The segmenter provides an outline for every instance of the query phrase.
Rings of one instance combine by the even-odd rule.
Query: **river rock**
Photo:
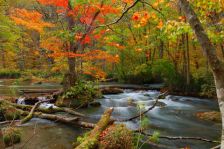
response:
[[[32,83],[35,85],[39,85],[44,84],[40,81]]]
[[[91,102],[89,105],[93,107],[100,107],[101,105],[101,103],[99,102],[94,101],[96,102]]]
[[[119,88],[102,88],[101,90],[102,94],[118,94],[123,93],[123,90]]]
[[[127,102],[128,106],[132,106],[136,107],[137,105],[132,98],[129,97],[127,100]]]
[[[158,101],[156,105],[157,107],[161,107],[162,108],[166,106],[166,103]]]
[[[36,104],[39,100],[35,97],[31,97],[27,98],[25,96],[22,102],[20,100],[22,99],[16,99],[16,103],[20,104],[31,105],[35,105],[35,102]]]
[[[158,107],[162,108],[166,106],[167,104],[163,102],[159,101],[158,101],[156,105]],[[151,106],[155,104],[155,101],[151,102],[150,102],[148,106]]]

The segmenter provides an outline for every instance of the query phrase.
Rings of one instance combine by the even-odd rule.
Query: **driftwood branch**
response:
[[[214,143],[221,143],[219,141],[211,140],[205,138],[199,137],[189,137],[177,136],[179,137],[175,136],[161,136],[163,135],[159,136],[160,139],[173,140],[196,140],[205,142]],[[140,133],[143,135],[148,136],[153,136],[153,134],[146,133],[142,131],[136,130],[133,132]]]
[[[137,115],[133,117],[127,119],[121,120],[116,120],[114,121],[124,122],[131,121],[140,117],[141,117],[150,111],[155,108],[158,102],[160,97],[166,95],[167,93],[167,91],[157,96],[156,99],[155,103],[145,111],[143,112],[141,112]]]

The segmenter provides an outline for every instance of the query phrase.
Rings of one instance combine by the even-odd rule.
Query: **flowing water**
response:
[[[161,135],[175,136],[201,137],[213,140],[219,140],[221,129],[221,124],[200,120],[195,117],[195,113],[199,112],[219,110],[216,100],[209,100],[190,97],[174,96],[170,95],[165,98],[167,99],[160,100],[160,106],[158,106],[146,114],[150,121],[150,127],[147,132],[153,133],[155,131],[159,131]],[[27,124],[20,126],[22,133],[22,142],[14,147],[18,148],[22,146],[23,149],[72,149],[72,141],[79,135],[86,131],[79,128],[70,127],[66,125],[56,123],[45,120],[35,118]],[[113,117],[117,119],[123,119],[134,116],[139,113],[138,105],[145,105],[141,107],[148,109],[154,102],[154,97],[160,93],[156,91],[141,91],[125,90],[125,92],[117,95],[105,95],[103,99],[96,100],[102,104],[101,107],[91,107],[87,109],[82,109],[78,112],[82,112],[89,116],[88,121],[97,122],[106,108],[110,107],[114,107]],[[169,141],[160,139],[160,142],[175,148],[179,148],[189,146],[193,149],[208,149],[215,145],[199,141],[194,141],[190,140],[186,141]],[[53,89],[60,87],[49,84],[49,86],[43,85],[34,85],[26,85],[27,88],[34,88]],[[124,123],[131,129],[139,129],[139,120],[135,120]],[[0,94],[4,88],[5,87],[0,87]],[[17,88],[23,88],[26,86],[17,86]],[[23,105],[23,101],[22,99],[18,101]],[[41,106],[45,107],[50,105],[49,104]],[[7,91],[5,89],[4,96]],[[144,148],[148,148],[146,145]]]

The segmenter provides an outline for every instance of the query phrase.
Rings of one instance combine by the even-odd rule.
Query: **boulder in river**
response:
[[[123,90],[119,88],[102,88],[101,90],[102,94],[118,94],[123,93]]]

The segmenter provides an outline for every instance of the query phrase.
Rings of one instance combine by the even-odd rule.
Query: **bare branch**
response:
[[[125,15],[126,14],[128,13],[130,9],[131,9],[135,6],[138,5],[136,4],[142,0],[136,0],[135,2],[124,11],[123,12],[119,18],[118,18],[114,21],[110,23],[103,25],[96,26],[95,28],[104,27],[110,26],[115,24],[122,20],[122,19]]]
[[[145,1],[140,1],[140,2],[149,6],[154,10],[160,14],[164,17],[166,16],[161,12],[161,11],[157,9],[151,4]]]
[[[207,142],[212,143],[221,143],[219,141],[211,140],[205,138],[197,137],[190,137],[176,136],[159,136],[160,139],[175,140],[195,140]],[[138,130],[133,131],[135,132],[143,134],[141,135],[149,136],[153,136],[153,134],[149,134],[141,131],[141,132]]]
[[[131,121],[140,117],[141,117],[150,111],[155,108],[159,100],[159,97],[163,96],[167,94],[167,91],[157,96],[156,99],[155,103],[145,111],[140,113],[140,114],[137,115],[133,117],[127,119],[121,120],[117,120],[115,121],[124,122]]]

